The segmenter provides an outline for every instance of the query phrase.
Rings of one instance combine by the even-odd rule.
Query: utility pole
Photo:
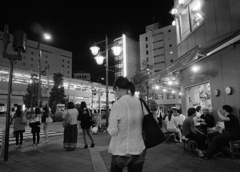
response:
[[[9,140],[9,136],[10,116],[11,106],[12,86],[13,72],[14,64],[15,60],[22,60],[22,53],[26,52],[26,39],[27,35],[21,30],[18,30],[14,32],[13,45],[12,43],[13,49],[16,53],[17,51],[17,55],[8,54],[7,51],[8,44],[10,43],[10,39],[9,41],[10,35],[8,29],[8,25],[5,25],[3,37],[4,50],[3,53],[3,58],[9,59],[10,63],[9,81],[8,86],[8,91],[7,108],[6,121],[4,145],[3,143],[2,146],[4,150],[4,161],[7,161],[8,159],[8,154]]]

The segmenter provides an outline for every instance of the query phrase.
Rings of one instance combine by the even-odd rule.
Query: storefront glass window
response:
[[[173,93],[167,93],[167,99],[175,99],[175,94]]]
[[[187,109],[191,107],[195,107],[199,106],[206,107],[209,109],[212,109],[211,96],[210,83],[205,83],[197,86],[186,88],[186,101]]]

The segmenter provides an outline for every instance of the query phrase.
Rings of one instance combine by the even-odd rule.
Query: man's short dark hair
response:
[[[189,108],[188,111],[188,116],[192,116],[196,113],[196,109],[194,108]]]
[[[196,109],[197,113],[198,112],[201,110],[201,106],[197,106]]]
[[[232,107],[228,105],[224,105],[223,107],[222,105],[222,109],[228,111],[226,112],[231,113],[233,111]]]

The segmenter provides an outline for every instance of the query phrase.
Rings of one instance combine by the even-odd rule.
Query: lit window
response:
[[[181,12],[176,21],[177,21],[178,39],[178,43],[179,43],[187,37],[191,32],[197,28],[202,24],[204,19],[203,18],[202,5],[203,1],[201,0],[192,0]]]
[[[186,7],[182,12],[179,18],[180,22],[180,27],[181,25],[180,29],[181,28],[180,32],[181,32],[182,39],[186,38],[186,36],[190,33],[190,29],[189,18],[188,8]]]
[[[200,26],[200,25],[203,21],[202,5],[200,1],[201,0],[195,0],[191,2],[190,5],[190,12],[191,22],[192,30],[193,30]]]

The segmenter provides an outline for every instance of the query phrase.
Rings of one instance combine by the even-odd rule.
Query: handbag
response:
[[[140,102],[141,104],[143,117],[142,128],[142,134],[146,149],[148,149],[156,146],[160,144],[166,140],[166,139],[162,131],[157,122],[154,118],[152,113],[150,112],[149,108],[145,102],[141,99],[140,98]],[[144,115],[143,110],[143,104],[146,109],[147,109],[148,113],[147,115]]]
[[[68,114],[68,110],[66,116],[64,119],[62,123],[63,128],[64,127],[68,127],[66,126],[70,125],[71,121],[71,117],[69,113]]]
[[[87,109],[88,114],[90,118],[89,117],[90,122],[90,126],[93,126],[95,123],[93,119],[92,120],[92,115],[89,109]]]
[[[22,123],[25,124],[27,123],[27,119],[25,115],[23,115],[22,118]]]
[[[46,119],[46,123],[50,123],[54,121],[53,120],[51,116],[49,114],[48,117]]]

